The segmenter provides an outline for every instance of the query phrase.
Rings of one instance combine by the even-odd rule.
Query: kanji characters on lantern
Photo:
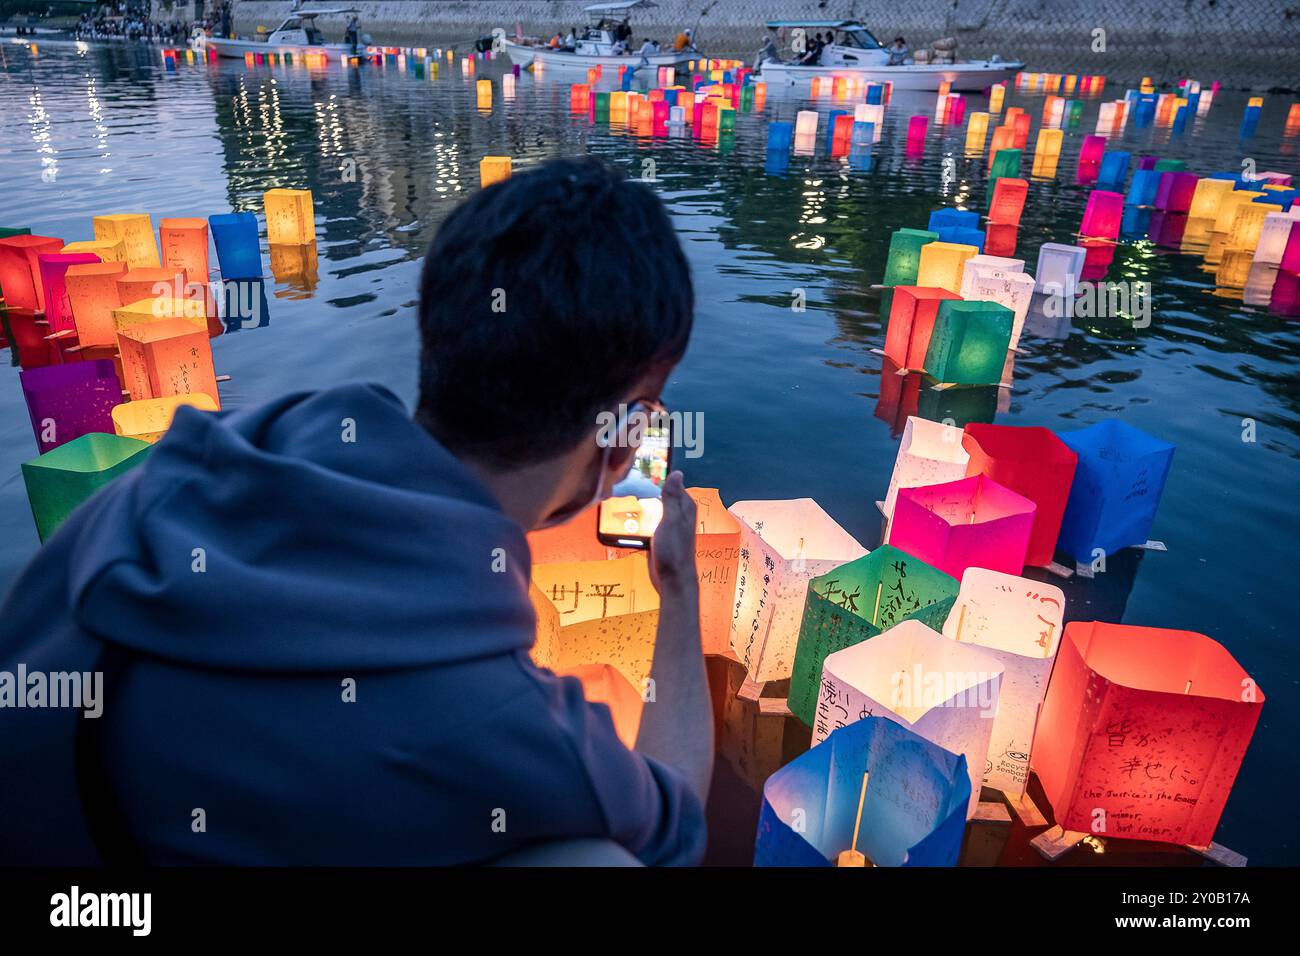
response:
[[[266,218],[268,244],[305,244],[315,241],[314,209],[311,190],[275,188],[264,192],[264,207]]]

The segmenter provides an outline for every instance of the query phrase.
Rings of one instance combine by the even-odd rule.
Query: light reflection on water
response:
[[[811,496],[870,547],[880,534],[874,500],[883,496],[897,446],[876,349],[884,342],[878,289],[889,234],[900,226],[922,227],[940,205],[983,208],[985,164],[962,155],[963,130],[932,126],[924,160],[904,159],[902,136],[912,112],[933,113],[933,95],[896,93],[871,172],[853,172],[836,159],[795,157],[783,176],[763,173],[766,117],[789,119],[806,103],[771,93],[765,115],[739,115],[735,136],[706,147],[688,138],[641,141],[570,116],[566,78],[521,76],[516,97],[484,115],[475,107],[473,79],[500,75],[498,64],[421,79],[392,67],[354,70],[186,65],[169,75],[151,48],[46,43],[34,59],[20,45],[6,44],[0,83],[0,223],[71,240],[89,238],[91,214],[146,210],[155,218],[259,209],[266,188],[307,186],[315,194],[319,265],[315,278],[269,282],[270,322],[219,337],[212,343],[226,408],[353,378],[381,380],[412,402],[416,383],[414,309],[420,258],[443,216],[478,184],[478,160],[485,154],[512,155],[517,170],[552,156],[591,152],[640,175],[652,159],[656,189],[669,206],[693,267],[699,306],[694,344],[666,395],[675,407],[706,412],[705,456],[689,462],[688,483],[719,487],[725,500]],[[1198,260],[1139,243],[1120,246],[1108,277],[1149,280],[1153,289],[1152,325],[1140,330],[1112,318],[1030,326],[1016,359],[1012,392],[963,396],[963,413],[1069,430],[1114,415],[1179,446],[1154,535],[1170,547],[1092,582],[1069,582],[1070,616],[1201,630],[1224,642],[1270,697],[1218,839],[1259,862],[1297,862],[1293,814],[1279,822],[1276,795],[1300,787],[1290,743],[1300,731],[1291,592],[1300,450],[1297,325],[1216,295]],[[1236,169],[1249,157],[1262,169],[1295,170],[1295,141],[1281,138],[1285,102],[1269,96],[1257,137],[1243,144],[1236,135],[1245,97],[1221,91],[1210,113],[1179,136],[1166,129],[1130,129],[1116,140],[1132,152],[1186,159],[1194,172]],[[37,545],[18,467],[35,449],[14,368],[0,368],[0,581],[8,581]],[[1093,99],[1080,129],[1067,132],[1057,179],[1032,183],[1017,250],[1032,266],[1042,241],[1071,241],[1089,189],[1074,182],[1074,156],[1097,115]],[[952,402],[921,394],[919,410],[934,417],[953,412]],[[1024,104],[1038,125],[1042,95],[1008,94],[1008,105]],[[1259,442],[1241,442],[1243,418],[1258,422]],[[940,160],[954,159],[956,178],[945,183]],[[636,276],[610,295],[636,295]],[[799,289],[807,311],[790,310]]]

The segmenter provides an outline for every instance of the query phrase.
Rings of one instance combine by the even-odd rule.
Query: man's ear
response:
[[[609,474],[620,480],[629,470],[635,450],[630,444],[614,444],[610,449],[608,470]]]

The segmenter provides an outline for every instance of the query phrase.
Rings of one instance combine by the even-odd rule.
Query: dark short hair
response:
[[[421,340],[420,389],[416,419],[450,450],[498,468],[533,463],[569,451],[594,429],[598,412],[613,409],[631,386],[655,364],[678,361],[685,352],[693,321],[694,299],[688,264],[664,207],[650,188],[593,159],[558,159],[493,184],[459,205],[442,224],[430,247],[422,270],[419,312]]]

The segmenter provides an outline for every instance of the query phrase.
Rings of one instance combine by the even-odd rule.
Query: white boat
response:
[[[651,0],[620,0],[616,2],[599,3],[583,8],[590,22],[581,35],[575,37],[574,49],[552,47],[544,42],[525,42],[505,40],[504,46],[512,62],[524,68],[536,63],[547,69],[564,69],[585,71],[594,66],[615,70],[620,66],[657,68],[663,66],[681,67],[703,56],[700,52],[689,48],[681,52],[669,50],[654,54],[642,54],[635,50],[627,53],[615,53],[614,20],[621,14],[625,17],[631,10],[656,6]]]
[[[319,16],[348,15],[359,13],[355,8],[299,10],[288,17],[264,39],[232,39],[206,35],[196,28],[189,45],[199,53],[214,48],[220,57],[244,59],[246,53],[301,54],[324,54],[328,59],[342,60],[349,56],[366,54],[366,45],[358,40],[356,47],[346,43],[328,43],[316,27],[315,20]]]
[[[783,29],[802,30],[807,37],[825,30],[831,33],[833,42],[823,48],[817,65],[803,65],[797,62],[798,53],[793,50],[793,61],[767,59],[755,66],[761,78],[770,88],[808,86],[813,77],[850,77],[870,82],[890,82],[898,90],[938,91],[946,81],[953,92],[981,91],[993,84],[1010,80],[1025,65],[1018,61],[1005,61],[996,56],[987,60],[961,61],[950,63],[923,63],[907,62],[891,65],[892,55],[863,24],[852,20],[828,21],[770,21],[765,25],[772,31]]]

